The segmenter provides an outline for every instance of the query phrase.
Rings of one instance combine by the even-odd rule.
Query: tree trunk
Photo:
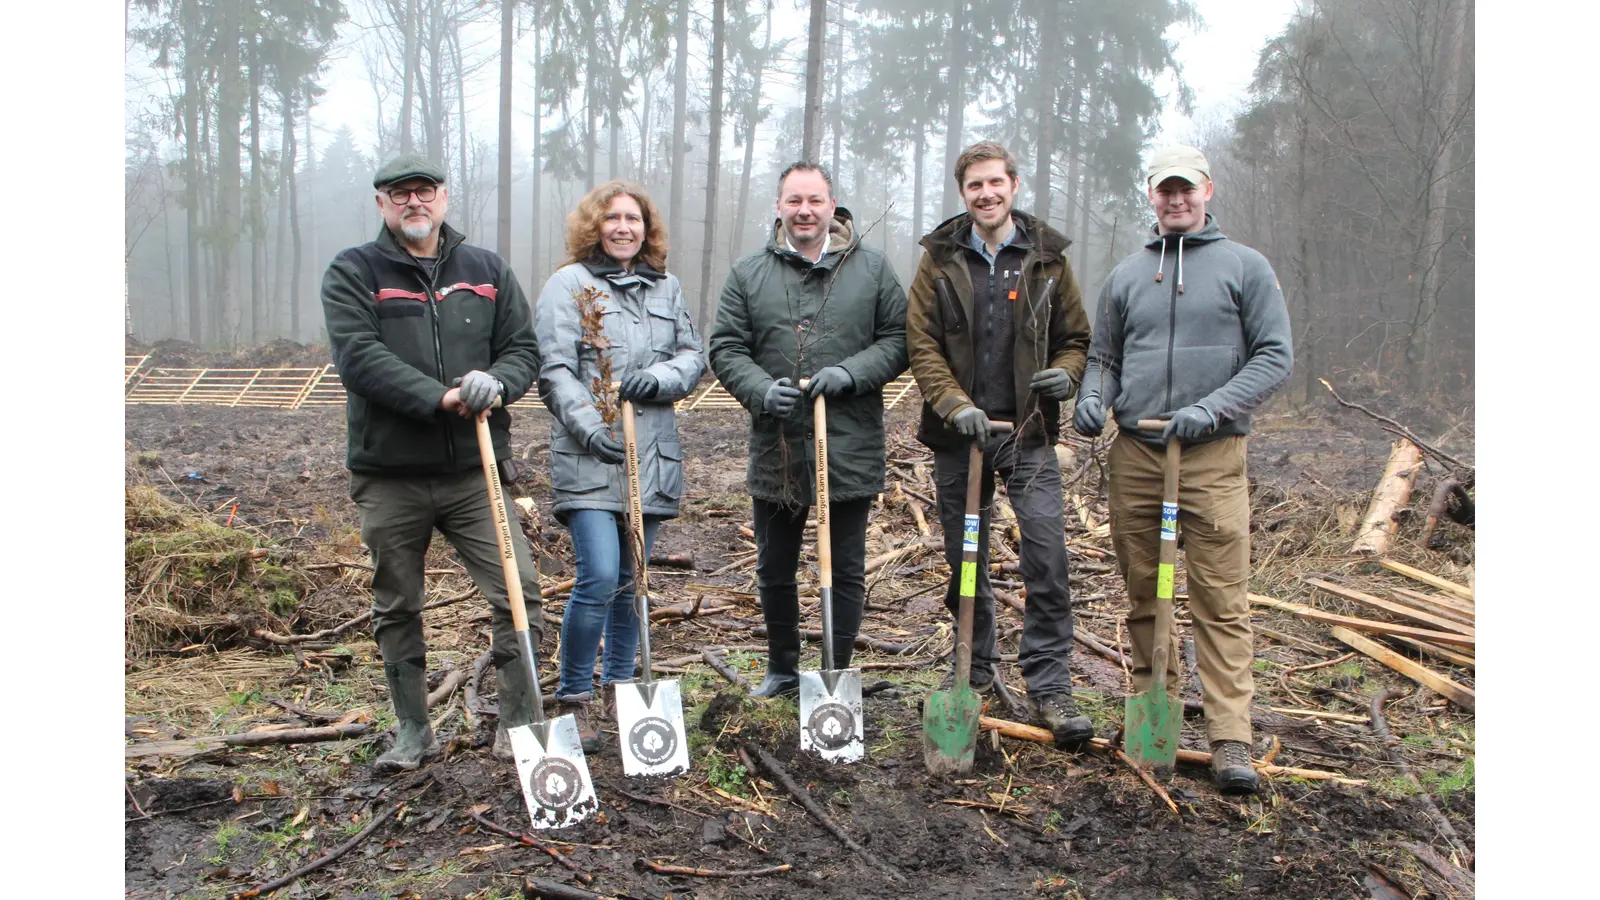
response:
[[[826,4],[826,0],[811,0],[807,55],[806,59],[803,140],[803,157],[806,162],[816,164],[820,158],[822,91],[822,75]]]
[[[184,40],[184,98],[183,102],[185,153],[184,171],[185,189],[185,293],[187,301],[189,341],[194,344],[202,343],[201,281],[200,216],[202,195],[199,160],[202,145],[199,138],[198,111],[200,104],[197,0],[184,0],[182,16]]]
[[[945,186],[941,208],[941,219],[947,219],[959,212],[962,207],[960,192],[953,175],[956,162],[963,148],[964,114],[966,99],[964,79],[965,59],[966,0],[954,0],[948,46],[948,108],[944,171],[941,177],[951,179],[943,182]]]
[[[585,169],[586,189],[591,190],[596,186],[597,141],[596,136],[598,118],[597,99],[600,62],[598,58],[597,39],[591,37],[585,69],[585,94],[584,103],[586,122],[584,140],[586,155]],[[594,25],[591,30],[591,36],[599,28]]]
[[[718,214],[718,187],[719,183],[724,55],[724,22],[725,0],[713,0],[713,27],[711,67],[712,73],[708,168],[703,242],[702,246],[698,311],[702,322],[710,321],[709,311],[712,259],[715,242],[715,224]]]
[[[685,168],[684,161],[687,102],[687,80],[690,0],[678,0],[678,14],[674,71],[674,100],[672,146],[670,161],[671,180],[668,215],[669,225],[668,241],[679,240],[682,232]]]
[[[298,150],[293,124],[293,94],[285,96],[285,119],[286,150],[284,169],[288,207],[288,217],[292,242],[290,275],[288,281],[289,338],[299,342],[302,338],[300,300],[300,287],[302,251],[296,169]]]
[[[289,214],[287,183],[288,173],[293,164],[292,147],[294,139],[291,101],[286,92],[280,92],[283,117],[276,188],[278,197],[275,247],[271,263],[273,271],[269,324],[272,334],[281,336],[288,317],[284,315],[285,273],[288,253],[287,246],[287,235]]]
[[[764,70],[769,60],[768,54],[771,46],[772,17],[770,5],[766,16],[764,41],[753,76],[751,97],[745,111],[745,149],[741,177],[741,184],[736,217],[730,240],[740,238],[747,227],[748,202],[753,170],[755,131],[761,106],[761,92]]]
[[[316,196],[310,192],[316,181],[315,170],[315,159],[311,117],[313,101],[309,79],[305,86],[305,95],[307,106],[304,117],[305,133],[306,174],[308,191],[305,206],[308,231],[307,244],[313,259],[319,259],[316,224]],[[299,273],[300,265],[299,217],[297,215],[292,222],[296,242],[295,261],[297,292],[300,285]],[[297,180],[291,171],[291,190],[294,190]],[[295,293],[294,308],[299,310],[298,293]],[[297,201],[292,196],[291,205],[298,209]]]
[[[912,132],[914,145],[912,240],[914,244],[924,237],[925,177],[927,139],[925,123],[919,120],[914,123]]]
[[[1351,554],[1364,553],[1381,556],[1386,552],[1397,530],[1396,513],[1407,506],[1422,459],[1420,450],[1408,440],[1402,438],[1393,445],[1390,457],[1358,530],[1357,538],[1349,550]]]
[[[1056,80],[1057,70],[1054,54],[1045,51],[1043,46],[1046,41],[1054,41],[1057,36],[1058,6],[1054,3],[1045,3],[1045,19],[1040,26],[1041,46],[1036,62],[1035,91],[1034,105],[1036,118],[1035,172],[1032,188],[1034,195],[1034,215],[1048,224],[1051,204],[1050,174],[1053,149],[1052,137],[1058,122],[1055,112],[1057,84]]]
[[[251,285],[250,290],[251,318],[250,341],[257,343],[264,342],[268,328],[267,292],[265,287],[266,271],[263,199],[260,105],[261,69],[258,59],[258,24],[252,21],[249,28],[250,41],[248,61],[249,73],[249,86],[250,160],[251,168],[248,230],[251,250]]]
[[[832,68],[833,94],[830,129],[832,133],[832,143],[830,171],[837,178],[841,177],[840,167],[843,117],[842,106],[842,87],[844,80],[844,48],[843,7],[835,26],[839,38]],[[856,186],[852,181],[852,189]]]
[[[499,157],[497,195],[497,252],[503,260],[509,262],[511,254],[512,226],[512,130],[513,50],[515,0],[501,0],[501,41],[499,119]],[[462,140],[466,141],[466,125],[464,99],[460,111]],[[458,64],[459,71],[459,44],[457,44]]]
[[[222,25],[219,36],[221,51],[216,124],[218,147],[218,212],[216,234],[218,261],[215,274],[215,295],[218,299],[220,311],[216,336],[219,343],[230,348],[238,345],[242,325],[235,276],[236,253],[240,235],[241,183],[241,152],[240,130],[248,87],[241,83],[239,8],[232,3],[222,6]]]
[[[529,274],[534,286],[538,286],[543,266],[540,246],[541,236],[540,222],[543,214],[541,207],[542,133],[542,105],[539,94],[538,77],[538,65],[534,66],[534,76],[531,93],[534,100],[533,123],[533,135],[531,213],[531,266]],[[533,29],[534,45],[534,60],[540,60],[542,36],[536,7]],[[537,296],[536,292],[531,292],[529,296]]]
[[[459,208],[462,214],[461,219],[467,234],[476,234],[472,217],[471,175],[469,157],[469,139],[464,94],[464,67],[459,41],[459,28],[453,28],[450,36],[456,80],[459,140],[457,150],[460,178],[456,186],[459,191]]]
[[[412,134],[411,130],[414,101],[414,90],[420,58],[420,43],[417,32],[418,28],[417,0],[406,0],[405,18],[402,24],[404,34],[402,86],[402,98],[399,128],[400,154],[412,153]]]

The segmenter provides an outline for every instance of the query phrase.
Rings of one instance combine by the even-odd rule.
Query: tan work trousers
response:
[[[1246,474],[1246,437],[1232,436],[1182,448],[1179,477],[1179,528],[1184,537],[1188,595],[1209,740],[1251,741],[1250,707],[1253,694],[1252,670],[1253,646],[1247,587],[1250,563],[1248,488]],[[1152,637],[1155,617],[1164,451],[1120,434],[1109,449],[1111,531],[1118,564],[1126,583],[1131,608],[1128,620],[1135,690],[1147,690],[1151,681]],[[1179,634],[1174,624],[1168,658],[1167,689],[1174,698],[1181,693]]]

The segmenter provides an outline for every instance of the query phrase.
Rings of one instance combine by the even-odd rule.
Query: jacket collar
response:
[[[1036,250],[1043,264],[1053,263],[1070,246],[1071,240],[1045,222],[1027,213],[1013,209],[1012,214],[1014,222],[1022,225],[1027,239],[1014,242],[1013,246]],[[920,244],[942,264],[947,264],[967,247],[966,241],[972,226],[970,213],[963,212],[946,220],[921,239]]]
[[[781,218],[774,220],[773,235],[768,245],[769,251],[792,263],[831,269],[840,257],[836,255],[853,248],[859,243],[859,237],[854,233],[853,217],[850,211],[842,205],[836,207],[835,215],[829,226],[828,244],[821,259],[814,263],[808,258],[796,251],[790,249]]]
[[[650,284],[665,278],[664,274],[653,269],[648,263],[641,259],[637,261],[633,270],[627,270],[613,259],[605,255],[597,250],[581,263],[592,276],[606,280],[620,287],[636,284]]]
[[[373,242],[382,254],[397,262],[418,266],[417,258],[406,249],[395,237],[386,224],[380,224],[379,234]],[[464,235],[445,222],[441,222],[440,227],[438,260],[444,260],[455,247],[464,241]]]
[[[1180,237],[1185,244],[1197,244],[1226,239],[1226,235],[1222,233],[1212,214],[1208,212],[1205,217],[1205,223],[1201,231],[1180,233],[1176,232],[1161,233],[1159,222],[1151,227],[1151,237],[1145,244],[1146,248],[1153,250],[1161,249],[1163,243],[1179,241]]]

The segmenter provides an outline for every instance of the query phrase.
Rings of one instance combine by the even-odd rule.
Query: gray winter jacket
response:
[[[575,294],[589,286],[606,293],[601,302],[602,327],[615,382],[642,368],[657,378],[660,390],[652,400],[634,403],[643,513],[648,516],[676,517],[683,490],[682,451],[672,404],[692,392],[705,370],[701,341],[687,310],[678,277],[651,271],[641,262],[633,274],[606,263],[569,264],[553,273],[536,301],[535,330],[544,353],[538,384],[541,398],[552,414],[550,473],[554,500],[552,511],[562,523],[573,509],[603,509],[624,515],[628,506],[624,465],[607,465],[588,453],[589,437],[606,427],[589,388],[599,374],[597,350],[583,345]],[[610,431],[621,442],[621,417]]]
[[[1092,343],[1080,397],[1096,396],[1114,410],[1119,429],[1157,446],[1161,438],[1137,431],[1138,419],[1162,417],[1192,404],[1206,409],[1218,424],[1205,440],[1250,433],[1250,414],[1291,375],[1293,358],[1289,316],[1279,283],[1267,259],[1257,251],[1227,239],[1208,213],[1204,229],[1195,233],[1157,234],[1144,248],[1121,261],[1105,282],[1094,318]]]

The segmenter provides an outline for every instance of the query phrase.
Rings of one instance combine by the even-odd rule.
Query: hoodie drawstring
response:
[[[1184,287],[1182,273],[1182,260],[1184,236],[1180,235],[1178,240],[1177,261],[1177,293],[1181,295],[1184,291]]]
[[[1165,241],[1161,240],[1161,256],[1158,265],[1158,271],[1155,276],[1155,282],[1159,283],[1163,281],[1164,269],[1165,247]]]

